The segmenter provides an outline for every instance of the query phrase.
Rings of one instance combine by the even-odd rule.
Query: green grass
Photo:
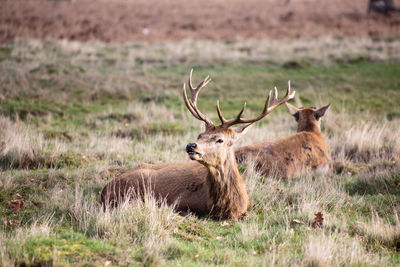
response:
[[[204,92],[204,97],[210,101],[202,99],[204,108],[212,111],[215,104],[215,99],[221,98],[221,108],[232,113],[240,108],[241,102],[247,100],[249,109],[258,110],[263,104],[262,100],[273,86],[277,86],[281,90],[287,89],[287,80],[291,80],[291,87],[298,92],[300,98],[305,106],[310,106],[328,99],[336,107],[344,106],[352,112],[386,113],[398,111],[400,83],[398,76],[400,69],[400,63],[373,63],[365,61],[346,64],[338,64],[326,66],[316,65],[310,65],[306,67],[291,69],[280,66],[258,65],[224,66],[215,65],[197,68],[195,74],[197,81],[209,74],[213,79],[210,90]],[[172,77],[176,76],[187,77],[187,67],[183,66],[169,67],[165,76]],[[154,75],[164,72],[156,69]],[[180,105],[180,95],[175,104]],[[389,100],[388,93],[393,96]]]
[[[76,264],[83,265],[98,264],[103,265],[108,261],[111,263],[116,264],[114,257],[115,253],[117,252],[115,247],[105,242],[97,240],[90,239],[79,233],[63,231],[55,235],[47,236],[34,236],[25,239],[23,244],[11,244],[15,246],[21,245],[18,249],[19,250],[24,252],[24,256],[33,260],[30,264],[39,266],[48,265],[71,265]],[[16,264],[24,264],[24,261],[18,262],[17,260]]]
[[[199,57],[201,50],[188,54],[185,63],[163,46],[148,48],[141,45],[110,46],[106,45],[82,44],[80,49],[64,48],[59,43],[46,41],[37,46],[22,42],[0,46],[0,92],[4,97],[0,102],[0,221],[0,265],[107,265],[171,266],[238,265],[365,266],[399,266],[400,228],[400,163],[399,122],[400,106],[400,63],[390,58],[378,61],[367,55],[340,55],[326,62],[323,55],[305,57],[297,54],[276,57],[266,48],[264,57],[217,57],[213,60]],[[305,107],[332,102],[332,108],[323,125],[334,163],[338,165],[333,173],[325,177],[305,176],[290,180],[278,180],[258,176],[250,166],[241,165],[240,169],[248,185],[252,204],[246,217],[237,221],[220,221],[209,218],[181,217],[173,213],[170,207],[158,207],[151,201],[124,207],[111,213],[103,213],[97,205],[98,193],[106,183],[139,162],[151,163],[185,160],[184,145],[195,138],[201,130],[199,122],[190,117],[183,106],[181,87],[193,66],[195,84],[209,74],[213,81],[199,96],[199,107],[216,120],[215,103],[219,98],[225,117],[236,115],[245,100],[250,113],[259,112],[269,89],[276,85],[281,93],[285,91],[288,79]],[[295,130],[295,122],[282,107],[255,127],[244,142],[289,135]],[[311,227],[316,212],[323,212],[325,219],[323,229]],[[24,200],[24,206],[16,213],[10,207],[11,200]],[[226,43],[228,48],[239,44]]]
[[[400,63],[386,63],[362,61],[357,63],[324,66],[314,65],[305,68],[295,69],[289,69],[277,66],[261,65],[223,66],[217,64],[195,69],[194,79],[197,83],[208,74],[214,79],[208,89],[203,92],[199,107],[209,112],[211,116],[215,118],[215,101],[219,98],[222,110],[229,116],[233,116],[241,107],[246,100],[248,110],[255,112],[261,108],[265,97],[270,89],[275,86],[282,91],[287,88],[287,81],[291,80],[291,88],[297,91],[304,106],[321,105],[331,101],[333,110],[338,110],[343,107],[352,112],[356,112],[375,119],[383,114],[389,119],[395,119],[400,111],[400,82],[398,78],[400,71]],[[189,66],[171,66],[167,69],[152,68],[147,78],[152,91],[144,93],[140,90],[132,92],[128,99],[113,95],[98,99],[91,100],[84,97],[85,101],[79,101],[81,94],[73,94],[65,98],[43,99],[41,95],[33,98],[28,94],[8,97],[0,107],[1,113],[14,119],[17,117],[22,120],[29,118],[37,124],[44,123],[53,128],[57,128],[63,131],[70,128],[82,128],[89,113],[96,114],[108,109],[122,110],[133,101],[138,101],[143,103],[154,102],[178,111],[182,108],[181,90],[182,80],[187,78]],[[122,113],[111,119],[117,120],[131,115]],[[167,89],[159,88],[162,82]],[[46,120],[50,115],[52,120]],[[44,93],[44,98],[49,97]]]

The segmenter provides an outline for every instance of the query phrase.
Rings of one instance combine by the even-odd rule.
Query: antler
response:
[[[270,113],[277,107],[282,104],[293,98],[296,91],[290,92],[290,82],[289,80],[287,90],[285,95],[282,99],[278,100],[278,92],[275,86],[272,96],[272,100],[270,102],[271,96],[271,90],[269,93],[263,110],[257,117],[253,118],[241,118],[246,106],[246,103],[244,103],[243,107],[238,114],[234,119],[226,120],[223,116],[219,105],[219,101],[217,101],[217,112],[222,124],[220,125],[224,128],[228,128],[236,124],[248,124],[243,129],[249,126],[255,122],[263,118]]]
[[[197,107],[197,97],[202,88],[206,86],[211,80],[208,75],[196,88],[193,88],[192,81],[192,77],[193,69],[191,69],[188,81],[188,86],[190,90],[191,94],[191,99],[189,100],[187,96],[186,87],[185,83],[183,86],[183,93],[184,99],[186,106],[193,115],[197,119],[205,122],[207,128],[210,127],[214,126],[214,125],[211,120],[201,113]]]

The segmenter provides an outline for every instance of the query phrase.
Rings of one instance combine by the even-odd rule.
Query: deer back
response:
[[[234,151],[238,162],[242,162],[246,160],[250,160],[254,161],[256,167],[264,176],[287,177],[297,176],[313,170],[319,172],[326,173],[329,169],[329,155],[325,139],[320,129],[320,119],[325,113],[329,106],[328,105],[319,109],[313,108],[296,108],[291,105],[286,103],[291,114],[296,120],[298,124],[297,133],[291,136],[272,141],[268,141],[238,148]]]

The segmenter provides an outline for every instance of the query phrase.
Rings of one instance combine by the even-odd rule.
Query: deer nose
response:
[[[188,152],[193,152],[194,150],[197,146],[197,144],[195,143],[189,143],[188,145],[187,143],[186,150]]]

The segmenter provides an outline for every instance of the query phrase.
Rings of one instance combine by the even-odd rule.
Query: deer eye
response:
[[[224,141],[221,139],[219,139],[215,142],[219,143],[223,143]]]

